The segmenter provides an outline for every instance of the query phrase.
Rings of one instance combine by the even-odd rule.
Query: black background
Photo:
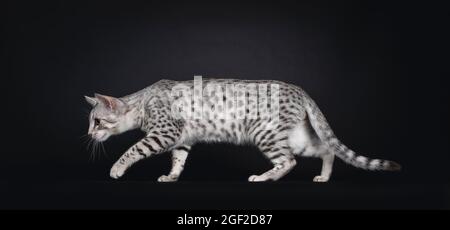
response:
[[[449,208],[450,202],[448,136],[448,93],[445,66],[448,62],[448,20],[444,6],[396,2],[349,2],[341,3],[282,1],[135,1],[51,1],[41,2],[9,1],[3,16],[3,55],[5,59],[2,77],[3,101],[2,109],[4,141],[1,152],[1,171],[2,208],[235,208],[258,209],[347,208]],[[395,160],[403,165],[403,171],[398,173],[368,172],[356,169],[337,159],[331,181],[327,184],[314,184],[311,179],[320,172],[321,162],[316,159],[299,159],[296,169],[277,183],[251,184],[246,182],[249,175],[262,173],[271,166],[255,148],[223,144],[211,145],[200,144],[194,147],[178,184],[156,184],[156,179],[170,169],[170,154],[165,154],[137,163],[119,182],[109,178],[109,169],[118,157],[143,135],[138,130],[111,138],[105,144],[107,155],[92,161],[82,137],[87,131],[89,107],[82,97],[96,92],[116,96],[123,96],[143,88],[163,78],[178,80],[193,79],[194,75],[217,78],[276,79],[299,85],[315,99],[340,139],[357,152],[367,156]]]

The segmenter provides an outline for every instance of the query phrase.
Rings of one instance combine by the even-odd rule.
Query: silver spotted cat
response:
[[[356,167],[368,170],[386,170],[391,171],[400,170],[401,166],[393,161],[373,159],[358,155],[339,141],[316,104],[300,87],[279,81],[263,80],[213,79],[202,79],[198,77],[193,80],[183,81],[161,80],[146,88],[133,94],[119,98],[97,94],[93,97],[85,97],[88,103],[94,106],[89,116],[89,135],[96,141],[101,142],[106,140],[112,135],[139,128],[145,132],[146,136],[127,150],[113,166],[109,175],[116,179],[121,177],[129,167],[138,161],[157,154],[172,151],[172,167],[169,174],[160,176],[157,181],[164,182],[177,181],[184,168],[185,162],[192,145],[198,142],[226,142],[238,144],[250,143],[256,146],[273,165],[273,168],[259,175],[252,175],[247,179],[252,182],[265,181],[276,181],[288,173],[296,164],[296,156],[313,157],[320,157],[323,163],[321,173],[313,178],[313,182],[327,182],[330,178],[335,156]]]

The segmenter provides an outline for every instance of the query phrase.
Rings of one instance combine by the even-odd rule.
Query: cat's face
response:
[[[122,133],[129,130],[133,127],[132,120],[128,115],[129,111],[128,105],[120,99],[108,96],[100,95],[96,93],[94,98],[85,96],[86,101],[94,107],[89,114],[89,127],[88,134],[95,140],[101,142],[106,141],[110,136]]]

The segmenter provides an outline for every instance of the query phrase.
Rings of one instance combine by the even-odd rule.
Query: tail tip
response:
[[[401,171],[402,167],[401,165],[393,161],[389,161],[389,164],[388,164],[386,169],[389,171]]]

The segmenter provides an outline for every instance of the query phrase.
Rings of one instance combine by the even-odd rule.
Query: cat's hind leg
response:
[[[269,150],[262,153],[270,160],[274,166],[273,168],[267,171],[260,175],[253,175],[249,177],[248,181],[253,182],[270,181],[274,181],[278,180],[292,170],[296,164],[296,160],[295,160],[293,155],[288,151],[275,151]]]
[[[173,182],[177,181],[184,168],[184,165],[191,147],[187,145],[182,145],[172,150],[172,167],[170,173],[167,175],[163,175],[158,178],[159,183],[160,182]]]
[[[326,153],[320,155],[320,157],[322,160],[322,165],[321,174],[314,177],[313,180],[315,182],[327,182],[331,176],[333,165],[335,155],[327,151]]]
[[[260,175],[253,175],[248,178],[249,182],[271,181],[275,181],[279,179],[291,171],[296,164],[295,158],[288,144],[287,137],[285,132],[279,132],[276,130],[266,130],[255,133],[257,134],[254,137],[254,142],[263,154],[271,161],[274,166],[273,168]]]

